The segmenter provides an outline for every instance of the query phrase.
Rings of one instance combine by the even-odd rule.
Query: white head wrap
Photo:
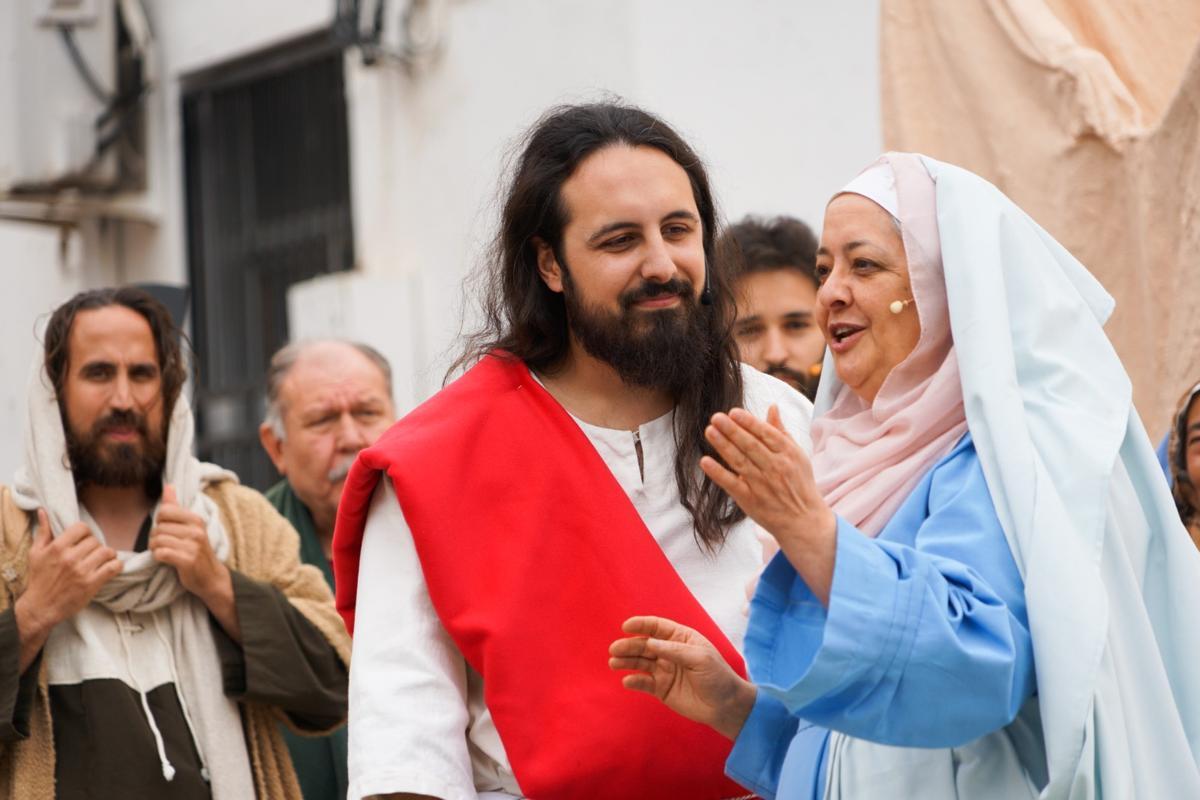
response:
[[[168,656],[181,707],[216,800],[253,797],[253,777],[237,703],[225,695],[208,609],[184,588],[174,567],[157,561],[151,552],[118,552],[124,570],[100,589],[87,610],[57,625],[45,647],[47,673],[52,684],[57,674],[120,679],[140,694],[145,718],[154,738],[165,779],[171,780],[176,772],[168,757],[146,692],[153,688],[138,684],[128,649],[123,662],[99,644],[103,635],[95,628],[92,610],[103,606],[109,614],[143,614]],[[77,498],[73,474],[66,460],[66,437],[53,384],[42,363],[41,347],[37,347],[27,390],[24,463],[15,476],[13,490],[16,505],[28,511],[45,508],[54,536],[82,520],[102,543],[105,534]],[[215,502],[203,493],[206,486],[224,481],[238,482],[236,475],[212,464],[200,462],[193,456],[194,419],[185,395],[176,400],[169,423],[163,483],[174,485],[179,503],[205,520],[209,541],[218,559],[227,561],[231,546]]]
[[[886,210],[894,218],[900,220],[900,207],[894,172],[885,158],[881,158],[859,174],[838,193],[855,193],[869,198]]]

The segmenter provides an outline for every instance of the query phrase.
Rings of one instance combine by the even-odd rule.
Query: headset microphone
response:
[[[700,303],[705,306],[709,306],[712,305],[712,294],[709,281],[709,274],[706,268],[706,270],[704,286],[700,295]]]
[[[907,305],[916,301],[910,297],[910,299],[901,301],[902,300],[896,300],[889,304],[889,308],[890,312],[897,315],[901,313],[906,305]]]

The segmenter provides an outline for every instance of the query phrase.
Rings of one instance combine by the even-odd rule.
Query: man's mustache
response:
[[[116,429],[134,429],[144,438],[148,438],[148,426],[145,416],[131,410],[115,410],[100,419],[93,425],[92,432],[94,438]]]
[[[679,296],[686,299],[692,296],[693,286],[691,282],[676,276],[664,282],[645,282],[639,286],[621,295],[620,302],[623,309],[628,310],[635,304],[641,301],[662,296]]]
[[[327,480],[331,483],[337,483],[345,478],[357,457],[358,453],[354,453],[346,456],[339,460],[331,470],[327,474]]]

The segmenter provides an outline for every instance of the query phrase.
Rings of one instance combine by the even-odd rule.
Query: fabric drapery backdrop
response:
[[[881,78],[884,134],[887,149],[920,152],[966,167],[995,183],[1083,262],[1117,300],[1117,309],[1106,329],[1133,380],[1135,403],[1151,435],[1162,436],[1177,397],[1200,376],[1200,195],[1200,2],[1193,0],[1017,0],[881,0]]]

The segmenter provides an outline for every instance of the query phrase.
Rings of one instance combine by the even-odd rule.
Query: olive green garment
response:
[[[300,736],[280,726],[291,756],[305,800],[341,800],[347,796],[347,731],[344,725],[327,736],[313,737]],[[311,515],[285,478],[265,493],[268,500],[289,521],[299,534],[301,561],[319,568],[330,587],[334,589],[334,579],[331,565],[325,555],[315,530]]]

